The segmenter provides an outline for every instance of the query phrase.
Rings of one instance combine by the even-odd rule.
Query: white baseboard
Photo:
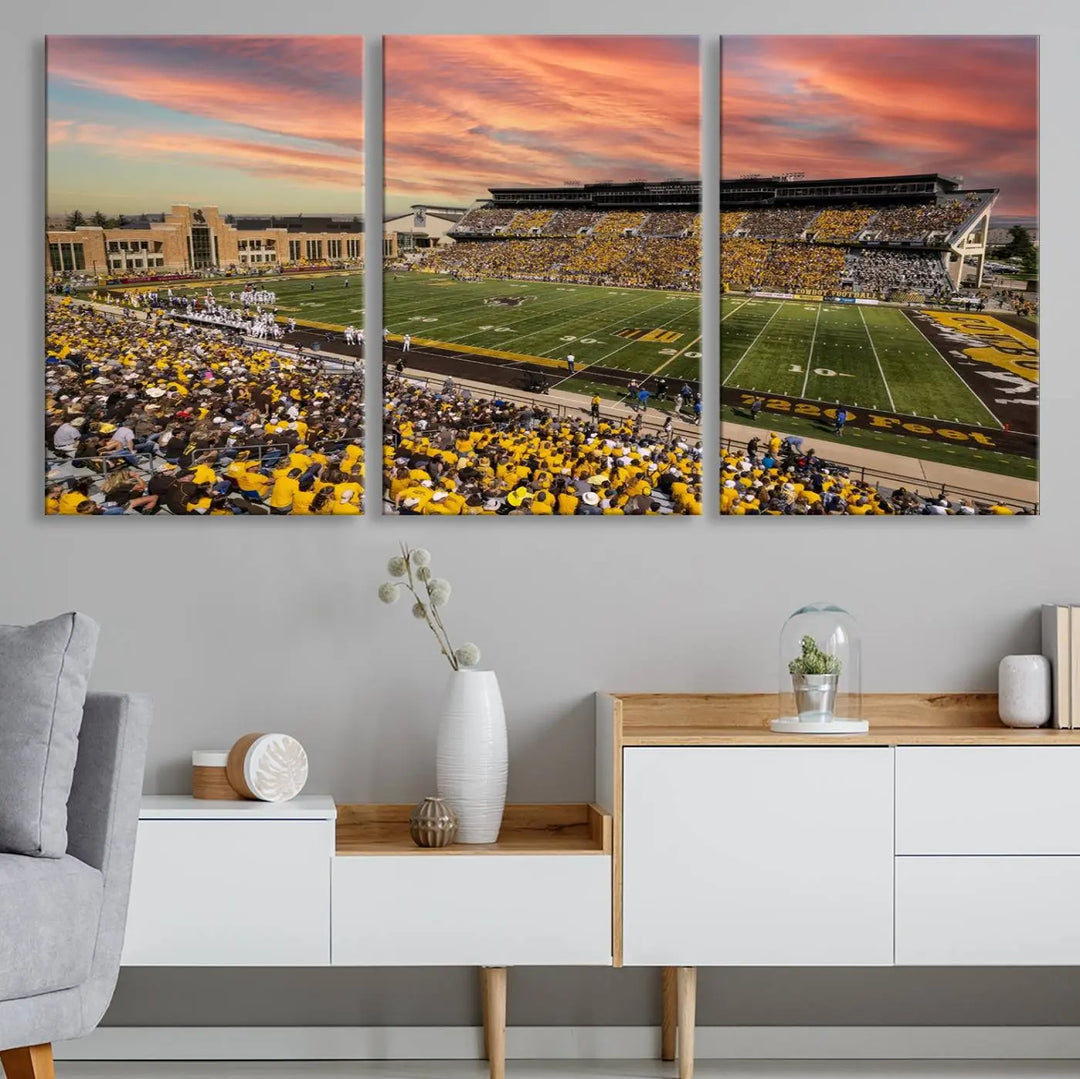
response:
[[[482,1058],[482,1033],[477,1027],[103,1027],[84,1039],[56,1045],[57,1060],[466,1060]],[[875,1060],[1080,1059],[1080,1027],[698,1027],[697,1056],[701,1059],[776,1060]],[[659,1027],[509,1027],[507,1033],[507,1056],[516,1059],[648,1059],[659,1055]]]

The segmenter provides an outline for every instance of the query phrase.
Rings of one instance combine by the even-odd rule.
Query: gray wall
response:
[[[707,0],[592,0],[526,4],[418,0],[406,5],[357,4],[352,0],[263,0],[255,6],[204,0],[152,5],[138,0],[48,0],[11,7],[2,46],[5,170],[4,346],[0,369],[5,458],[0,530],[0,619],[21,622],[75,607],[104,623],[94,686],[148,691],[157,701],[147,791],[185,791],[191,748],[224,746],[250,728],[292,730],[306,743],[312,763],[311,788],[345,800],[410,801],[431,790],[434,716],[445,673],[419,625],[373,598],[384,562],[400,538],[428,546],[457,589],[448,613],[453,631],[480,643],[502,683],[511,725],[511,800],[586,800],[594,793],[590,694],[595,690],[771,691],[775,686],[775,638],[784,616],[804,601],[827,597],[853,609],[864,628],[864,688],[876,691],[992,690],[999,656],[1037,648],[1036,605],[1080,596],[1077,559],[1080,511],[1075,475],[1080,389],[1076,318],[1077,10],[1071,0],[943,5],[936,0],[883,4],[826,0],[719,6]],[[716,182],[718,35],[722,32],[1035,32],[1043,34],[1043,245],[1046,378],[1043,411],[1043,516],[1033,520],[967,519],[951,523],[913,519],[732,520],[462,521],[223,519],[216,521],[42,519],[39,467],[43,33],[365,33],[368,37],[368,145],[379,146],[378,35],[387,32],[616,32],[705,33],[705,176]],[[858,971],[713,971],[703,981],[699,1013],[702,1023],[1075,1023],[1080,983],[1070,972]],[[459,1023],[476,1021],[470,971],[132,971],[122,974],[111,1023]],[[644,1023],[654,1021],[655,976],[651,972],[542,970],[514,974],[511,1023]],[[380,163],[372,153],[367,213],[378,221]],[[706,309],[705,356],[717,355],[718,316],[712,303]],[[706,288],[716,289],[716,243],[708,242]],[[368,310],[379,311],[379,281],[368,282]],[[715,396],[717,372],[705,372],[706,401]],[[715,205],[708,205],[705,236],[715,238]]]

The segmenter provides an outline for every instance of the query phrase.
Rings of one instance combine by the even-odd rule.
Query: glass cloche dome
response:
[[[827,603],[814,603],[798,609],[786,621],[780,635],[778,664],[779,686],[779,717],[771,722],[771,729],[781,733],[836,734],[866,733],[869,723],[862,717],[861,638],[855,618],[841,607]]]

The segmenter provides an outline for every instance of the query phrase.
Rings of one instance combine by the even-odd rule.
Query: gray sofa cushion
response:
[[[73,777],[83,708],[98,635],[98,625],[82,614],[70,613],[29,626],[0,626],[0,852],[58,858],[67,850],[67,804]]]
[[[0,854],[0,894],[4,916],[0,920],[0,1001],[43,994],[80,985],[89,977],[101,912],[103,888],[102,873],[69,855],[56,859],[29,858],[21,855]]]

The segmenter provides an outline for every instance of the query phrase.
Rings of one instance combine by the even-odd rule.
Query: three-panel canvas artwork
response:
[[[45,258],[45,512],[60,515],[694,516],[713,506],[724,516],[1016,515],[1038,512],[1039,347],[1038,60],[1036,37],[728,36],[721,44],[719,192],[701,181],[702,84],[701,41],[694,36],[388,36],[374,52],[383,77],[383,218],[373,246],[364,214],[364,40],[358,36],[198,37],[51,37],[47,43],[48,177]],[[364,274],[381,268],[383,311],[364,317]],[[381,431],[365,430],[365,387],[381,404]],[[719,265],[703,261],[702,237],[719,231]],[[719,340],[702,331],[702,305],[719,312]]]

